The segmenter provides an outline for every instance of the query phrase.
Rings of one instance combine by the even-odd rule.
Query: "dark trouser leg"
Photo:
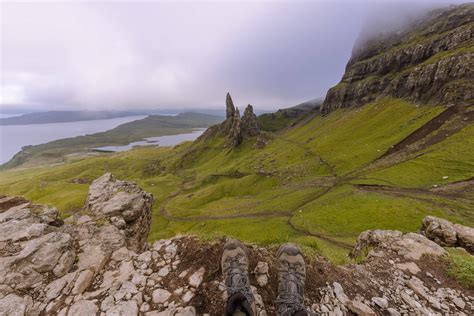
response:
[[[235,293],[237,294],[232,295],[227,301],[225,309],[225,316],[235,316],[239,315],[254,316],[252,312],[252,310],[249,303],[244,295],[240,293]]]

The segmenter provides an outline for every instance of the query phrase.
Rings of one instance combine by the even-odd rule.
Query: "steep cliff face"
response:
[[[474,4],[470,3],[442,10],[433,11],[420,21],[395,34],[385,36],[367,41],[355,49],[340,83],[328,91],[326,98],[322,107],[322,112],[327,113],[335,109],[356,106],[388,96],[408,99],[416,102],[432,104],[453,104],[468,105],[473,103],[474,95]]]

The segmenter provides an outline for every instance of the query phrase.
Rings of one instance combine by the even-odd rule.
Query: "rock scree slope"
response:
[[[3,196],[0,200],[0,315],[182,315],[220,315],[225,301],[225,292],[219,264],[224,239],[211,242],[187,236],[156,241],[152,245],[146,242],[153,198],[133,183],[117,180],[109,173],[92,182],[83,211],[63,221],[57,217],[58,213],[55,208],[34,204],[19,197]],[[472,249],[473,229],[429,216],[423,223],[423,234],[376,230],[366,231],[360,235],[351,255],[359,258],[363,255],[365,259],[358,264],[336,267],[320,256],[307,260],[306,304],[312,313],[330,315],[416,314],[421,315],[449,314],[468,315],[474,307],[474,290],[464,287],[446,274],[443,267],[446,250],[435,242],[452,245],[454,240],[464,240],[458,245]],[[254,293],[259,315],[275,315],[274,299],[277,292],[276,249],[247,245]]]

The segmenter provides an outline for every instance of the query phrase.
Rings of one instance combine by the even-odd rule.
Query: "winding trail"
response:
[[[352,250],[354,246],[353,244],[345,243],[323,235],[321,234],[311,232],[308,230],[297,227],[291,222],[291,218],[289,218],[287,223],[291,228],[300,233],[307,236],[312,236],[330,243],[345,249]]]
[[[180,192],[176,192],[164,201],[162,203],[159,210],[160,211],[160,215],[169,220],[181,222],[194,222],[219,220],[251,218],[281,218],[279,217],[287,218],[287,224],[296,232],[302,235],[307,236],[315,237],[337,246],[352,251],[353,245],[348,243],[342,242],[321,234],[315,233],[296,226],[291,220],[294,216],[294,212],[303,206],[318,199],[326,194],[339,184],[338,181],[334,181],[331,185],[326,187],[320,193],[308,200],[306,200],[296,207],[294,211],[270,211],[241,214],[206,216],[198,216],[182,217],[170,215],[166,209],[166,206],[170,200],[180,194]]]
[[[168,201],[164,201],[160,207],[160,215],[167,219],[175,221],[186,222],[201,221],[222,220],[229,219],[252,218],[267,218],[290,217],[293,215],[291,212],[279,212],[275,211],[265,212],[259,212],[243,214],[222,215],[210,216],[199,216],[181,217],[170,215],[166,210],[165,206]]]
[[[251,218],[277,218],[281,217],[288,218],[287,223],[291,228],[302,235],[315,237],[340,247],[350,250],[353,248],[353,245],[336,240],[329,237],[321,234],[313,233],[305,229],[300,228],[294,225],[291,221],[293,214],[292,212],[278,212],[274,211],[266,212],[260,212],[244,214],[223,215],[217,216],[204,216],[182,217],[173,216],[168,213],[165,206],[168,203],[165,200],[160,207],[160,215],[169,220],[181,222],[207,221],[218,220],[234,219]]]
[[[313,187],[323,189],[314,196],[301,202],[293,211],[265,211],[243,214],[217,215],[184,217],[174,216],[168,213],[166,206],[170,200],[182,193],[182,190],[167,198],[160,207],[160,215],[169,220],[181,222],[193,222],[232,219],[259,218],[287,218],[287,223],[292,230],[304,236],[311,236],[347,250],[352,250],[352,244],[337,240],[325,235],[313,232],[294,224],[292,220],[297,211],[304,206],[319,199],[337,187],[346,184],[350,185],[360,192],[371,192],[414,199],[442,208],[446,211],[451,212],[450,205],[422,196],[441,197],[457,200],[462,198],[460,194],[467,187],[473,188],[474,178],[455,184],[448,184],[445,188],[441,187],[435,189],[413,188],[400,188],[395,184],[385,180],[377,179],[390,185],[372,185],[354,184],[350,181],[370,178],[359,177],[368,172],[384,169],[414,159],[429,152],[428,147],[440,142],[473,121],[473,112],[468,113],[458,108],[449,108],[426,123],[404,139],[393,146],[381,156],[342,175],[337,175],[336,168],[316,153],[304,143],[282,137],[278,139],[304,150],[305,154],[313,157],[318,165],[324,165],[330,174],[307,182],[287,184],[287,186],[299,188]],[[236,210],[249,207],[240,206],[226,210]],[[465,122],[460,120],[466,117],[470,118]],[[457,190],[452,190],[449,186],[454,186]],[[270,200],[280,196],[265,199]]]

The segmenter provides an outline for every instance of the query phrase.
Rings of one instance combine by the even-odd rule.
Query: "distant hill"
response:
[[[312,112],[319,112],[319,109],[322,103],[322,99],[317,98],[317,99],[310,100],[299,104],[289,108],[281,109],[273,113],[266,113],[258,116],[258,120],[261,126],[264,131],[275,132],[284,128],[290,126],[304,117],[308,114]]]
[[[124,145],[150,137],[154,137],[168,135],[173,135],[191,132],[197,128],[205,128],[222,120],[222,117],[198,113],[188,112],[173,116],[151,115],[143,119],[126,123],[107,131],[88,135],[61,139],[43,144],[23,147],[10,161],[0,166],[0,169],[6,169],[19,166],[24,164],[31,165],[47,165],[65,162],[70,154],[86,154],[94,148],[106,146]]]
[[[39,112],[24,114],[20,116],[4,118],[0,118],[0,125],[20,125],[39,124],[56,123],[82,121],[99,120],[131,116],[144,115],[148,113],[141,111],[49,111],[47,112]]]

